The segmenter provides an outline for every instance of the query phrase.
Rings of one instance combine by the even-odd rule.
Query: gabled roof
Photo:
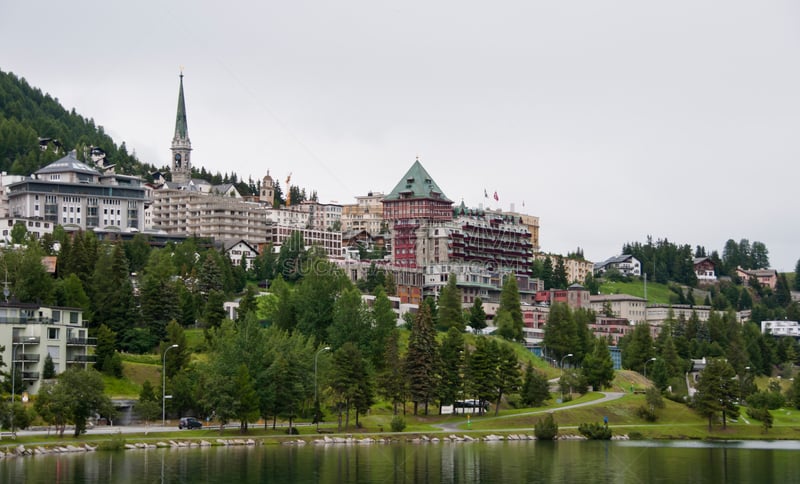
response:
[[[697,265],[702,263],[705,261],[707,261],[713,265],[713,261],[708,257],[696,257],[698,258],[693,258],[693,265]]]
[[[244,239],[238,238],[240,239],[225,239],[222,243],[224,252],[227,252],[233,248],[241,243],[242,244],[246,245],[249,249],[257,254],[259,253],[258,249]]]
[[[634,259],[636,258],[629,254],[624,254],[612,257],[598,264],[595,264],[595,269],[601,268],[607,266],[611,264],[619,264],[624,262],[630,259]]]
[[[405,175],[395,187],[390,194],[385,197],[384,200],[415,199],[434,199],[453,203],[442,192],[442,191],[417,159]]]
[[[225,184],[215,185],[213,186],[212,191],[213,192],[220,194],[227,194],[231,189],[235,190],[238,195],[238,191],[234,185],[230,183],[223,183]]]
[[[77,159],[74,152],[71,152],[64,157],[36,171],[35,174],[46,174],[59,173],[74,172],[100,176],[100,172]]]

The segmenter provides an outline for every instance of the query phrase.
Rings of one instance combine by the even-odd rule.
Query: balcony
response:
[[[40,336],[13,336],[13,344],[40,344]]]
[[[23,381],[35,381],[39,380],[39,377],[40,373],[38,372],[22,372],[22,377]]]
[[[96,362],[96,355],[86,355],[80,354],[82,355],[69,355],[67,358],[67,363],[91,363]]]
[[[33,353],[24,353],[20,354],[16,354],[14,362],[36,362],[40,361],[40,355]]]
[[[72,337],[67,339],[67,346],[96,346],[97,342],[97,338],[74,338]]]

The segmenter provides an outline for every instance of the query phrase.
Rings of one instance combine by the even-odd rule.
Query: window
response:
[[[55,328],[51,327],[49,328],[48,329],[48,339],[53,340],[58,340],[59,338],[59,329],[61,328]]]
[[[70,314],[70,324],[78,324],[79,322],[79,313],[75,311],[71,311]]]
[[[61,316],[61,311],[57,310],[53,310],[52,313],[52,318],[53,322],[57,323],[60,322]]]

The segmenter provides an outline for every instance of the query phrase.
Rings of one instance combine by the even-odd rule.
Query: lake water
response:
[[[0,460],[0,482],[5,483],[179,483],[193,482],[214,483],[289,483],[457,483],[480,482],[497,483],[576,482],[639,483],[657,482],[704,483],[740,482],[787,483],[800,481],[800,441],[711,443],[694,441],[655,442],[651,441],[615,441],[611,442],[573,441],[549,442],[520,441],[516,442],[491,442],[416,444],[331,445],[183,448],[49,455]]]

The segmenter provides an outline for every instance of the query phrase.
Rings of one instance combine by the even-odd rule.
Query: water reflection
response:
[[[56,484],[81,482],[152,483],[202,482],[209,483],[301,482],[306,483],[381,483],[544,482],[748,482],[793,482],[800,471],[800,461],[796,457],[800,442],[707,442],[689,441],[667,442],[635,441],[609,442],[564,441],[560,442],[476,442],[420,444],[331,445],[186,448],[37,456],[0,460],[0,482],[15,482]]]

